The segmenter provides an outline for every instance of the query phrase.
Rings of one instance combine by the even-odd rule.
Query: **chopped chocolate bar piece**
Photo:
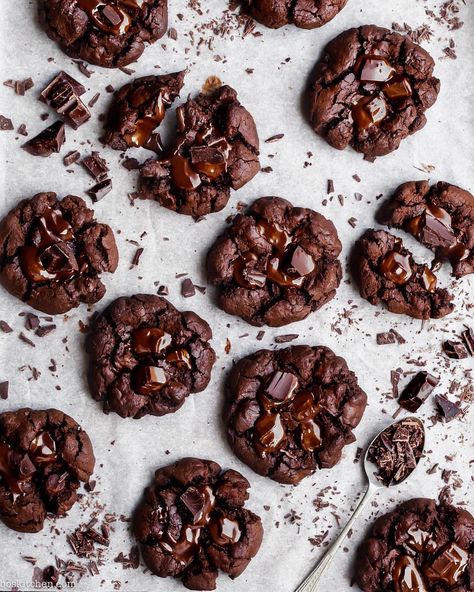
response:
[[[436,402],[438,410],[441,416],[448,422],[454,419],[459,416],[462,412],[461,408],[457,403],[449,401],[446,396],[442,395],[436,395]]]
[[[423,371],[416,374],[415,376],[405,388],[399,398],[398,401],[401,406],[411,412],[416,412],[432,392],[439,382],[438,378],[424,371]]]
[[[104,179],[95,185],[86,192],[91,198],[93,202],[97,202],[104,198],[112,189],[112,179]]]
[[[417,420],[410,418],[391,425],[380,434],[370,447],[368,453],[368,460],[375,464],[378,468],[376,476],[385,486],[402,482],[416,467],[423,452],[425,438],[423,424]]]
[[[40,99],[54,109],[60,115],[62,115],[69,124],[76,129],[90,118],[90,113],[87,108],[79,97],[85,92],[85,88],[78,82],[62,70],[47,86],[40,95]]]
[[[0,330],[5,333],[11,333],[13,330],[10,326],[6,321],[1,320],[0,323]]]
[[[195,287],[191,279],[187,278],[183,280],[181,287],[181,293],[184,298],[188,298],[194,296],[195,294]]]
[[[101,181],[105,179],[109,170],[106,161],[102,158],[98,152],[92,152],[92,154],[84,158],[81,162],[84,167],[89,173],[96,181]]]
[[[474,329],[471,327],[466,327],[465,331],[463,331],[461,335],[466,347],[469,352],[471,356],[474,356]]]
[[[446,354],[449,358],[456,359],[463,359],[468,357],[469,353],[464,344],[458,341],[448,340],[443,343],[443,349]]]
[[[63,158],[63,162],[65,166],[69,166],[79,160],[81,155],[78,151],[71,151]]]
[[[13,130],[14,128],[11,119],[8,118],[2,115],[0,115],[0,130],[3,131]]]
[[[39,134],[21,146],[23,149],[34,156],[49,157],[53,152],[58,153],[64,143],[66,138],[65,133],[64,123],[57,121]]]

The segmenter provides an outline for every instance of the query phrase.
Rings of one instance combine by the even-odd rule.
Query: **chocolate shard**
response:
[[[65,132],[65,128],[64,123],[57,121],[39,134],[21,146],[23,149],[34,156],[48,157],[54,152],[58,154],[66,139]]]
[[[469,352],[471,356],[474,356],[474,329],[471,327],[466,327],[465,331],[463,331],[461,335],[466,347],[466,348]]]
[[[0,115],[0,130],[2,131],[6,131],[13,130],[14,128],[12,121],[8,118],[2,115]]]
[[[401,406],[411,412],[416,412],[432,392],[439,382],[438,378],[424,371],[417,373],[415,376],[405,388],[399,398],[398,401]]]
[[[454,419],[460,415],[462,411],[460,407],[457,403],[449,401],[447,397],[443,395],[436,395],[436,402],[438,410],[441,416],[448,422]]]
[[[86,192],[91,198],[93,202],[97,202],[104,198],[112,189],[112,179],[104,179],[95,185]]]
[[[9,382],[7,381],[2,381],[4,382],[0,382],[0,399],[4,400],[8,399],[9,386]]]
[[[462,359],[467,358],[469,354],[466,348],[463,343],[456,341],[448,340],[443,343],[443,349],[446,354],[449,358],[456,359]]]
[[[49,103],[54,90],[57,86],[59,84],[67,82],[73,89],[76,95],[80,96],[86,92],[86,88],[71,76],[64,71],[60,71],[50,82],[40,94],[40,100],[46,103]]]
[[[98,152],[92,152],[92,154],[84,158],[81,163],[88,172],[96,181],[100,181],[104,180],[107,175],[109,171],[106,161],[102,158]]]

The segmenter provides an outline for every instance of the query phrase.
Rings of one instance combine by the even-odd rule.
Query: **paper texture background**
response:
[[[116,274],[104,276],[108,294],[94,309],[100,311],[116,297],[141,292],[156,293],[155,281],[169,286],[171,302],[182,310],[194,309],[212,325],[218,359],[207,391],[189,397],[183,408],[172,416],[125,420],[114,414],[106,416],[88,394],[83,340],[78,324],[90,314],[84,306],[56,319],[58,330],[43,339],[35,338],[35,350],[18,339],[25,320],[17,314],[29,308],[1,289],[1,317],[13,325],[14,333],[0,335],[1,361],[0,380],[10,380],[10,398],[0,402],[0,412],[29,405],[34,408],[57,407],[74,417],[88,432],[95,448],[97,488],[94,497],[110,512],[130,516],[156,468],[188,455],[214,459],[224,467],[239,469],[252,483],[248,507],[262,516],[266,535],[259,554],[240,578],[234,581],[220,573],[218,590],[291,592],[324,552],[307,540],[328,531],[326,541],[331,541],[339,530],[334,514],[344,523],[364,489],[361,467],[353,462],[357,446],[364,446],[398,408],[391,398],[390,370],[417,371],[412,360],[427,360],[427,369],[442,377],[436,393],[445,393],[453,378],[465,383],[464,371],[473,365],[472,359],[456,361],[446,373],[441,341],[472,321],[473,278],[453,283],[446,269],[440,274],[439,283],[453,288],[457,306],[450,318],[425,324],[373,307],[359,297],[347,268],[347,254],[365,228],[372,227],[380,193],[386,198],[402,181],[424,179],[450,181],[472,191],[474,113],[472,105],[474,6],[471,0],[461,7],[462,30],[451,32],[425,15],[426,7],[438,14],[439,4],[433,0],[364,1],[350,0],[343,12],[320,30],[304,31],[289,27],[275,31],[256,25],[262,36],[242,35],[242,27],[222,38],[207,30],[204,36],[213,47],[197,46],[201,35],[196,28],[221,17],[227,5],[219,0],[203,1],[201,16],[182,0],[170,0],[170,25],[178,31],[177,41],[166,37],[146,49],[138,64],[131,65],[137,76],[189,68],[181,98],[197,93],[207,77],[214,74],[237,89],[241,102],[254,115],[261,138],[261,166],[271,166],[274,172],[261,174],[232,197],[225,210],[198,223],[149,202],[137,202],[132,208],[126,195],[135,189],[135,174],[121,167],[119,152],[101,148],[99,114],[105,112],[111,97],[104,89],[108,83],[117,88],[131,80],[124,72],[89,66],[95,72],[88,80],[38,26],[35,2],[2,2],[2,80],[32,77],[36,86],[23,97],[0,85],[1,113],[11,118],[16,128],[26,122],[30,138],[55,120],[54,113],[36,99],[40,90],[62,68],[88,87],[87,100],[100,91],[91,120],[77,131],[66,128],[67,141],[60,154],[46,159],[33,157],[18,148],[25,139],[14,132],[0,132],[2,183],[2,217],[21,199],[42,191],[82,195],[94,183],[78,164],[65,169],[62,157],[77,148],[83,156],[98,148],[110,166],[114,189],[94,207],[98,220],[109,223],[115,231],[121,258]],[[369,405],[357,433],[358,442],[346,448],[340,466],[307,478],[297,487],[282,486],[255,474],[234,456],[226,441],[220,416],[223,398],[223,382],[233,361],[261,347],[275,347],[274,336],[298,332],[299,336],[293,343],[324,344],[345,357],[369,396]],[[183,300],[176,274],[187,272],[196,284],[205,285],[204,264],[206,252],[240,200],[248,203],[262,195],[279,195],[298,205],[314,208],[334,221],[343,245],[344,279],[332,303],[302,322],[279,329],[267,329],[262,342],[255,341],[258,329],[219,310],[213,302],[213,290]],[[307,77],[326,42],[348,27],[372,23],[390,28],[392,22],[407,23],[413,28],[429,21],[435,34],[425,46],[437,61],[435,73],[441,80],[441,92],[423,131],[404,141],[398,152],[369,163],[351,149],[338,153],[312,132],[299,108]],[[440,469],[457,470],[464,483],[455,492],[455,500],[473,506],[473,414],[472,410],[464,419],[427,429],[427,455],[416,474],[404,486],[380,493],[334,561],[320,592],[349,591],[353,554],[371,518],[413,496],[436,497],[444,484]],[[67,517],[55,523],[61,534],[53,537],[48,524],[39,535],[19,535],[0,524],[0,580],[30,581],[33,567],[19,556],[35,555],[41,568],[54,563],[54,555],[74,559],[64,537],[91,513],[77,504]],[[125,592],[173,591],[182,589],[178,581],[158,579],[142,569],[125,571],[113,559],[121,551],[128,554],[133,541],[126,524],[118,521],[98,577],[85,576],[77,586],[78,590],[114,590],[113,581],[120,580]],[[406,339],[406,345],[376,346],[376,333],[395,327]],[[430,253],[404,234],[406,243],[421,260],[430,261]],[[126,241],[136,240],[145,248],[138,267],[129,268],[136,247]],[[449,37],[454,38],[458,59],[441,59]],[[435,407],[432,398],[418,412],[430,426]],[[317,512],[312,501],[322,489],[329,506]],[[327,180],[334,179],[335,197],[324,208]],[[27,363],[41,371],[38,381],[28,380],[31,372],[17,370]],[[265,139],[280,132],[286,134],[280,142],[264,144]],[[150,152],[130,150],[128,155],[143,160]],[[48,369],[52,357],[59,368],[54,376]],[[433,475],[425,471],[437,462],[440,468]],[[49,111],[49,122],[41,122],[39,115]],[[356,229],[346,222],[351,216],[357,219]],[[225,354],[226,338],[231,342],[231,353]],[[287,516],[293,511],[299,516],[293,523]],[[363,201],[355,201],[354,192],[362,193]],[[431,174],[418,170],[431,165]],[[336,194],[345,195],[343,207]],[[189,31],[195,28],[193,46]]]

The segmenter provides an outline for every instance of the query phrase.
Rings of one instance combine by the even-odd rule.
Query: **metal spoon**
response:
[[[377,477],[378,467],[368,459],[368,453],[372,446],[381,435],[390,430],[392,427],[404,422],[411,421],[418,423],[422,431],[423,440],[420,446],[420,454],[423,450],[425,441],[425,433],[423,421],[415,417],[408,417],[391,424],[378,433],[377,435],[368,446],[364,458],[364,469],[368,482],[368,487],[362,499],[345,527],[327,551],[324,556],[313,570],[300,585],[295,592],[316,592],[323,576],[355,521],[363,511],[368,503],[379,490],[386,487]],[[391,483],[387,486],[398,485],[405,481],[411,475],[418,465],[418,461],[416,466],[409,471],[401,480],[395,483]]]

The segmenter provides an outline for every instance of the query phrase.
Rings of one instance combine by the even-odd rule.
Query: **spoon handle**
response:
[[[340,546],[346,537],[353,524],[378,489],[370,483],[365,494],[347,524],[326,552],[321,560],[314,569],[299,586],[295,592],[315,592],[320,581],[326,570],[336,554]]]

